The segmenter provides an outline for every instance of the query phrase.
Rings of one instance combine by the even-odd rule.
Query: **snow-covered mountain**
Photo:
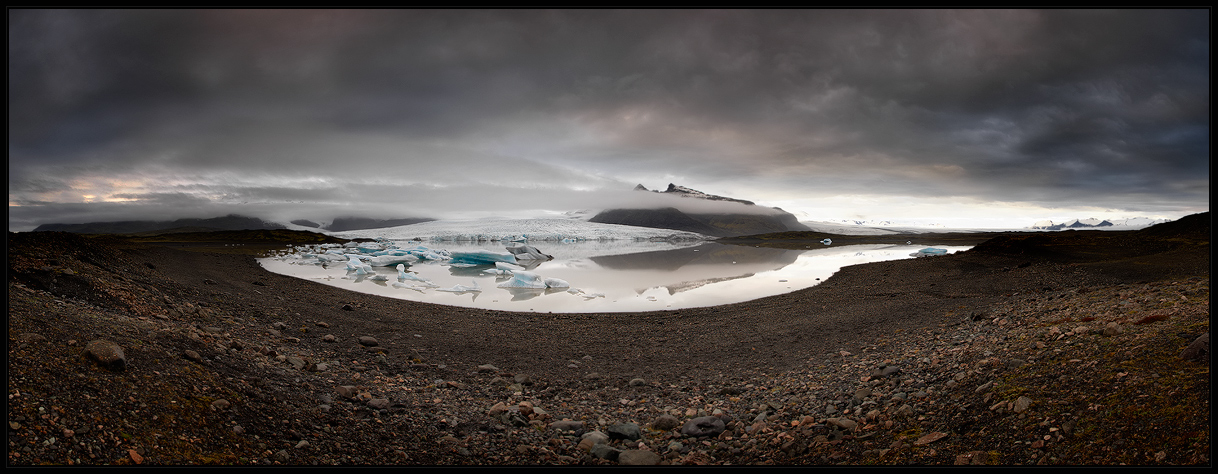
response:
[[[750,205],[756,205],[751,201],[721,196],[706,193],[690,188],[670,183],[665,191],[651,190],[654,192],[675,195],[688,198],[694,198],[715,201],[722,201],[735,202]],[[650,191],[639,183],[634,189],[637,191]]]
[[[1077,219],[1056,223],[1050,220],[1043,220],[1035,223],[1028,228],[1038,230],[1092,229],[1115,230],[1135,230],[1170,221],[1166,219],[1155,219],[1143,217],[1120,219],[1099,219],[1095,218]]]

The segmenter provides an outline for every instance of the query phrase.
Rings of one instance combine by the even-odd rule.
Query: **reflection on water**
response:
[[[554,256],[554,260],[522,262],[521,266],[544,277],[569,281],[571,288],[528,289],[496,287],[511,277],[489,273],[495,265],[452,265],[442,262],[421,262],[405,265],[409,274],[430,280],[434,288],[412,287],[413,281],[400,282],[394,267],[372,267],[374,273],[365,275],[346,270],[345,261],[318,265],[315,259],[302,258],[299,254],[260,259],[260,263],[270,271],[365,293],[449,305],[516,311],[557,312],[622,312],[709,306],[739,302],[811,287],[846,265],[907,258],[923,246],[873,244],[869,245],[831,246],[805,250],[789,250],[706,243],[694,244],[589,242],[557,245],[540,250]],[[447,242],[435,246],[454,251],[481,249],[503,251],[489,244]],[[970,247],[938,246],[954,253]],[[446,291],[442,290],[477,287],[480,291]],[[407,249],[414,244],[399,245]]]

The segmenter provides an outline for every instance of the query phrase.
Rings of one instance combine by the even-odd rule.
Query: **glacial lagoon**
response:
[[[509,277],[486,272],[497,268],[492,264],[470,266],[450,264],[447,260],[422,261],[403,265],[412,280],[402,281],[395,266],[371,267],[371,273],[361,275],[348,268],[345,259],[321,263],[310,255],[326,249],[304,248],[278,256],[259,259],[260,264],[269,271],[360,292],[401,299],[463,307],[530,312],[628,312],[712,306],[740,302],[794,291],[818,284],[846,265],[911,258],[926,245],[814,245],[802,251],[700,242],[591,241],[566,243],[542,242],[534,245],[554,259],[545,261],[521,261],[526,270],[543,277],[568,281],[570,288],[526,289],[497,287]],[[506,249],[496,242],[389,242],[399,248],[420,246],[450,252],[486,250],[502,252]],[[933,246],[952,253],[969,249],[965,246]],[[426,287],[412,284],[414,278],[431,281]],[[478,291],[453,291],[477,287]]]

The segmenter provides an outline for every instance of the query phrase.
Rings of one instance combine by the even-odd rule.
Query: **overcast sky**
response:
[[[879,219],[959,225],[1024,227],[1040,219],[1174,217],[1209,210],[1210,10],[792,10],[663,11],[185,10],[31,10],[9,9],[9,229],[22,232],[42,223],[204,217],[235,213],[285,221],[303,218],[326,223],[335,216],[400,217],[518,216],[618,206],[630,200],[635,184],[662,189],[671,183],[793,211],[804,220]]]

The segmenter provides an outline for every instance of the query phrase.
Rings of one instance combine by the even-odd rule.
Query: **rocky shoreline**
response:
[[[641,313],[541,314],[454,308],[357,294],[263,271],[250,256],[93,239],[63,233],[9,234],[9,465],[71,464],[228,465],[828,464],[1209,465],[1209,355],[1184,354],[1209,329],[1208,214],[1202,243],[1179,246],[1180,236],[1130,235],[1139,250],[1099,256],[1080,242],[991,241],[958,255],[847,267],[817,287],[734,305]],[[1112,232],[1094,239],[1124,239]]]

